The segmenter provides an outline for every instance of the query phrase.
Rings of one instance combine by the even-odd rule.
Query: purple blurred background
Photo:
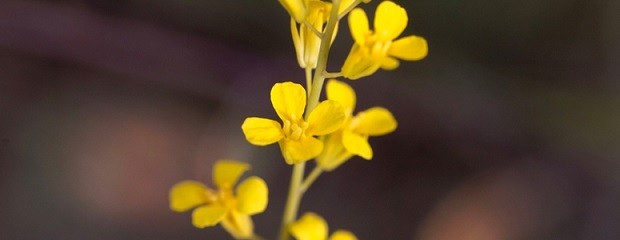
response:
[[[269,90],[274,83],[289,80],[303,83],[303,71],[297,67],[289,31],[289,17],[276,1],[122,0],[37,0],[0,0],[0,239],[229,239],[221,227],[199,230],[191,226],[190,213],[180,214],[168,210],[168,189],[179,180],[195,179],[209,183],[213,161],[230,157],[253,164],[251,174],[265,178],[271,189],[268,212],[254,217],[257,233],[272,239],[277,235],[290,173],[276,146],[254,147],[245,141],[239,125],[248,115],[276,118],[269,101]],[[497,1],[416,0],[396,1],[409,11],[410,23],[404,34],[423,35],[430,43],[430,55],[421,62],[403,62],[397,71],[384,71],[352,83],[358,94],[358,111],[377,105],[388,107],[400,123],[394,134],[370,139],[375,149],[374,161],[354,159],[333,172],[322,175],[302,201],[302,211],[313,211],[325,217],[332,230],[343,228],[355,232],[360,239],[477,239],[620,239],[620,56],[620,1],[551,0]],[[330,70],[337,71],[350,47],[351,40],[344,20],[331,57]],[[379,0],[364,6],[371,16]]]

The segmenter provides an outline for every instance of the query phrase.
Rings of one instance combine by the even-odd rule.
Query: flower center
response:
[[[365,47],[371,51],[367,52],[372,58],[382,58],[386,56],[390,46],[391,46],[392,42],[391,40],[386,40],[384,36],[383,38],[380,33],[374,33],[370,32],[366,37],[365,42]]]
[[[308,123],[307,123],[301,119],[296,120],[295,121],[295,117],[290,119],[294,119],[294,120],[284,120],[283,133],[284,131],[285,136],[289,139],[297,141],[301,139],[302,137],[306,137],[305,131],[308,127]]]

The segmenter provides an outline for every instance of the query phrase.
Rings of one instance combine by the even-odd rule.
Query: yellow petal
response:
[[[359,46],[358,44],[354,44],[342,67],[341,72],[343,76],[351,80],[356,80],[362,77],[368,76],[372,74],[378,70],[381,66],[381,62],[378,62],[370,56],[365,53],[363,47]]]
[[[392,70],[396,69],[399,65],[399,61],[397,59],[389,57],[384,57],[381,64],[381,68],[385,70]]]
[[[187,180],[179,183],[173,186],[171,190],[169,195],[170,203],[170,207],[173,211],[180,212],[186,211],[192,208],[208,203],[208,198],[207,200],[205,192],[209,189],[200,182]]]
[[[223,206],[219,204],[212,204],[206,206],[200,207],[194,210],[192,214],[192,222],[195,227],[202,228],[213,226],[220,222],[226,215],[229,210]]]
[[[336,101],[341,104],[345,111],[345,114],[350,115],[353,111],[355,107],[356,101],[356,96],[355,92],[352,87],[345,83],[334,79],[330,79],[326,85],[326,91],[327,99]]]
[[[323,143],[317,139],[313,137],[304,137],[298,141],[288,140],[284,140],[279,142],[282,153],[285,160],[288,164],[295,164],[303,162],[311,159],[319,155],[323,148]]]
[[[389,1],[382,1],[379,5],[376,11],[374,22],[375,33],[383,40],[392,40],[399,36],[407,26],[408,18],[406,10],[393,2]]]
[[[218,188],[223,189],[231,189],[236,183],[242,174],[250,168],[250,165],[245,163],[229,160],[221,160],[216,162],[213,168],[213,180]]]
[[[413,61],[414,60],[419,60],[427,56],[428,52],[428,46],[426,41],[423,37],[413,36],[404,37],[393,42],[388,51],[388,54],[395,57],[405,60]]]
[[[377,136],[384,135],[391,132],[395,130],[397,126],[397,122],[390,111],[384,108],[380,107],[374,107],[359,113],[353,120],[356,124],[353,131],[366,135],[373,136]]]
[[[339,130],[335,132],[324,137],[324,148],[320,155],[316,159],[317,165],[322,169],[326,171],[331,171],[339,166],[354,155],[345,149],[342,142],[342,131]]]
[[[317,106],[310,114],[308,118],[308,127],[305,133],[311,136],[328,134],[337,130],[343,125],[346,116],[342,107],[338,102],[331,100],[325,100],[317,105]]]
[[[351,232],[343,230],[339,230],[335,232],[330,236],[329,240],[357,240],[357,237]]]
[[[264,180],[258,177],[252,176],[240,183],[236,190],[237,194],[237,209],[240,213],[251,215],[263,212],[267,206],[268,200],[268,188]]]
[[[299,31],[297,26],[298,24],[293,17],[290,21],[291,35],[292,33],[293,44],[295,49],[298,62],[301,68],[305,68],[306,66],[303,58],[305,57],[303,55],[304,51],[303,40],[302,40],[300,31]]]
[[[366,13],[360,8],[354,8],[349,14],[348,23],[349,21],[349,27],[353,38],[358,45],[365,46],[365,39],[366,35],[370,32],[368,19]]]
[[[244,134],[248,142],[255,145],[263,146],[271,144],[281,140],[284,136],[281,125],[277,122],[273,120],[263,118],[252,117],[246,118],[241,127]]]
[[[323,218],[316,214],[312,213],[305,213],[299,220],[290,225],[289,230],[292,235],[298,240],[326,240],[328,232],[328,228],[327,224]]]
[[[279,0],[279,1],[282,5],[297,22],[302,23],[305,18],[307,11],[305,3],[306,3],[306,0]]]
[[[222,227],[228,232],[236,239],[248,239],[253,236],[253,221],[249,215],[240,213],[232,209],[227,216],[221,221]]]
[[[306,105],[306,92],[304,88],[300,85],[292,82],[286,82],[282,83],[277,83],[272,87],[271,94],[271,101],[275,111],[282,120],[288,120],[294,122],[303,117],[304,109]]]
[[[365,159],[368,160],[372,159],[373,153],[372,149],[368,141],[366,136],[363,136],[350,131],[343,131],[343,145],[348,151]]]

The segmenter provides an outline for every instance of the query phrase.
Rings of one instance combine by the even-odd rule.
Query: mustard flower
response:
[[[298,240],[357,240],[356,236],[352,233],[348,231],[343,230],[339,230],[335,232],[328,238],[328,227],[326,222],[323,218],[318,215],[314,213],[305,213],[299,220],[293,223],[289,227],[289,232]]]
[[[278,0],[281,4],[287,11],[296,22],[302,23],[305,19],[308,11],[308,7],[309,3],[312,0]]]
[[[352,36],[355,42],[341,70],[342,75],[347,78],[353,80],[373,74],[380,68],[387,70],[393,70],[399,66],[399,59],[412,61],[422,59],[427,55],[428,49],[427,43],[425,39],[421,37],[412,35],[395,40],[403,31],[407,27],[408,17],[405,9],[390,1],[384,1],[379,4],[375,14],[374,25],[375,30],[370,30],[367,15],[362,9],[356,8],[349,15],[349,24]]]
[[[311,67],[312,69],[316,68],[321,40],[317,34],[308,26],[304,23],[298,24],[294,18],[291,18],[290,24],[292,36],[298,62],[301,68]],[[323,32],[325,23],[327,22],[331,9],[331,4],[329,3],[317,0],[310,0],[308,3],[308,14],[306,18],[307,23],[309,24],[317,31]],[[332,38],[332,42],[336,35],[336,30]]]
[[[357,114],[353,115],[356,103],[356,96],[354,91],[348,84],[331,78],[327,83],[326,88],[327,99],[339,102],[345,110],[346,119],[345,123],[341,129],[323,138],[325,149],[317,159],[318,166],[325,170],[329,171],[334,169],[355,155],[359,156],[367,160],[372,159],[373,155],[372,149],[368,141],[368,136],[378,136],[387,134],[394,131],[397,126],[397,122],[389,110],[382,107],[373,107]]]
[[[309,114],[307,121],[303,118],[304,111],[306,104],[306,91],[301,85],[290,82],[276,83],[271,90],[271,102],[277,114],[282,121],[282,126],[279,122],[269,119],[254,117],[246,118],[242,125],[242,129],[247,140],[251,143],[255,145],[263,146],[278,142],[285,161],[289,164],[294,164],[303,162],[311,159],[319,155],[323,149],[323,143],[313,136],[319,136],[328,134],[333,132],[340,128],[344,122],[345,118],[344,110],[338,102],[330,100],[326,100],[318,104],[314,110]]]
[[[250,177],[239,184],[233,193],[233,188],[243,173],[249,169],[249,165],[244,163],[227,160],[216,162],[213,168],[213,182],[218,189],[215,190],[208,187],[199,182],[190,180],[183,181],[173,186],[170,192],[170,208],[176,212],[183,212],[194,208],[192,215],[192,222],[195,227],[202,228],[217,225],[219,222],[231,235],[237,239],[247,239],[253,237],[253,223],[250,216],[256,214],[263,212],[266,208],[268,201],[268,189],[266,184],[263,179],[255,176]]]

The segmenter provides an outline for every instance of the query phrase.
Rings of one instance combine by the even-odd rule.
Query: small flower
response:
[[[368,136],[378,136],[387,134],[394,131],[397,127],[397,123],[390,111],[382,107],[372,107],[353,116],[353,112],[356,104],[356,96],[354,90],[347,84],[343,82],[332,79],[326,84],[326,92],[328,100],[333,100],[339,102],[345,110],[346,119],[345,123],[341,129],[325,137],[324,138],[325,149],[317,159],[318,166],[325,170],[329,171],[334,169],[355,155],[359,156],[367,160],[372,159],[373,155],[372,149],[368,141]]]
[[[304,23],[298,24],[294,18],[291,18],[290,25],[291,23],[291,31],[298,62],[301,68],[311,67],[312,69],[316,68],[321,40],[313,30]],[[332,4],[317,0],[310,0],[308,4],[308,13],[305,20],[317,31],[324,32],[324,26],[330,14]],[[335,30],[332,40],[332,42],[336,35],[336,31]]]
[[[264,211],[268,202],[268,189],[266,184],[263,179],[253,176],[248,178],[237,186],[236,191],[233,192],[233,188],[242,174],[249,169],[249,165],[244,163],[227,160],[216,162],[213,169],[213,181],[218,189],[216,190],[211,189],[199,182],[189,180],[183,181],[173,186],[170,192],[170,208],[176,212],[183,212],[195,208],[192,214],[192,222],[195,227],[202,228],[214,226],[220,223],[231,235],[237,239],[247,239],[253,237],[253,223],[250,216]]]
[[[278,142],[285,160],[289,164],[295,164],[309,160],[319,155],[323,149],[323,143],[314,137],[329,134],[341,127],[345,119],[344,111],[338,102],[330,100],[326,100],[318,104],[316,108],[309,114],[307,121],[303,118],[304,111],[306,104],[306,91],[301,85],[290,82],[276,83],[271,90],[271,101],[274,109],[282,121],[282,126],[279,122],[269,119],[254,117],[246,118],[242,125],[242,129],[246,138],[251,144],[263,146]]]
[[[390,1],[383,1],[377,8],[374,21],[375,31],[370,30],[367,15],[362,9],[357,8],[352,11],[349,16],[349,24],[352,35],[355,42],[341,70],[343,76],[352,80],[358,79],[372,74],[380,68],[387,70],[393,70],[399,66],[399,59],[412,61],[422,59],[427,55],[428,49],[427,43],[425,39],[421,37],[412,35],[395,40],[403,31],[407,27],[408,17],[405,9]]]
[[[309,2],[310,0],[278,0],[296,22],[302,23],[305,19],[307,15]]]
[[[305,213],[299,220],[290,225],[289,232],[298,240],[357,240],[356,236],[352,233],[348,231],[343,230],[339,230],[335,232],[328,238],[328,227],[326,221],[320,216],[314,213]]]

